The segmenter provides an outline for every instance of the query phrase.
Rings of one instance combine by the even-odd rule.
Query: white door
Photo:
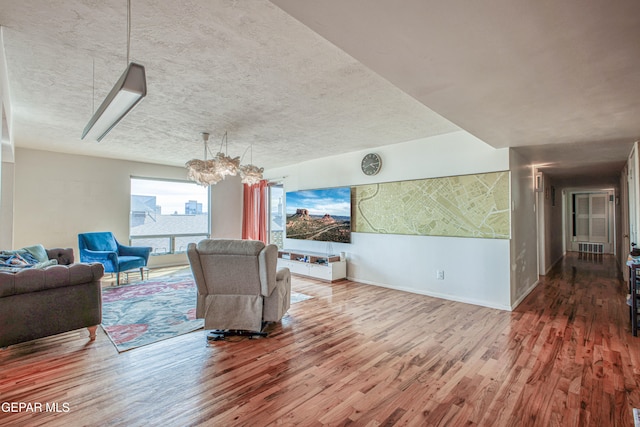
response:
[[[589,194],[589,238],[588,242],[595,243],[609,243],[609,229],[608,204],[609,196],[606,194]]]
[[[579,242],[589,242],[590,230],[590,194],[576,194],[575,199],[575,239]]]

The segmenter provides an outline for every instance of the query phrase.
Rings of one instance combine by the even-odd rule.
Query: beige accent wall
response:
[[[13,231],[12,227],[13,219],[13,208],[12,204],[13,196],[13,163],[14,157],[10,126],[12,121],[11,105],[9,101],[9,85],[7,76],[6,61],[4,49],[4,28],[0,25],[0,248],[5,247],[11,247],[13,244]]]
[[[12,226],[14,218],[13,204],[14,186],[14,164],[9,162],[1,162],[0,167],[0,248],[9,248],[13,247],[13,228]]]
[[[124,243],[129,242],[130,176],[153,178],[186,179],[186,173],[184,168],[51,152],[16,148],[14,210],[14,248],[40,243],[47,247],[73,247],[77,253],[77,233],[93,231],[112,231],[118,240]],[[241,214],[242,202],[239,179],[223,182],[212,188],[212,236],[241,237]],[[150,266],[186,264],[187,260],[184,254],[152,256]]]

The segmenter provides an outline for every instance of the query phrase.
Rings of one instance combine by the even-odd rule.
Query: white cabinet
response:
[[[306,251],[288,250],[281,250],[278,254],[278,268],[286,267],[294,274],[303,275],[327,281],[334,281],[346,278],[346,261],[341,261],[339,256],[335,255],[330,255]]]

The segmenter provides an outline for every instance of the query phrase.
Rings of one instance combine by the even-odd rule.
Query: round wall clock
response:
[[[382,164],[381,158],[378,154],[374,153],[369,153],[364,156],[361,163],[361,168],[364,174],[371,176],[376,175],[380,171]]]

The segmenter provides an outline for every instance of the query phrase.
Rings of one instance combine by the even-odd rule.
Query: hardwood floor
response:
[[[558,265],[514,312],[506,312],[345,281],[329,284],[294,276],[293,290],[315,297],[295,304],[267,339],[240,339],[207,345],[204,330],[118,354],[100,327],[96,341],[89,343],[87,329],[21,344],[0,351],[0,425],[57,426],[97,425],[230,426],[298,425],[303,426],[341,425],[376,426],[385,425],[442,426],[632,426],[632,408],[640,405],[640,339],[630,335],[629,312],[625,303],[626,285],[618,279],[613,257],[591,260],[571,255]],[[11,412],[7,402],[31,404],[34,411]],[[46,404],[57,403],[59,412],[45,412]]]

